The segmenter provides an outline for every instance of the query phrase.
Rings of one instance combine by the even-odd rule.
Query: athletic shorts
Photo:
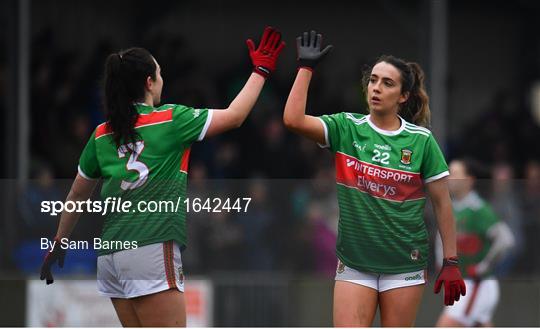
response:
[[[362,272],[348,267],[338,260],[335,281],[345,281],[371,288],[379,292],[383,292],[389,290],[397,288],[407,287],[426,283],[426,275],[425,270],[421,270],[413,272],[397,274],[386,274],[367,272]]]
[[[466,287],[466,296],[461,296],[459,301],[455,302],[453,306],[446,306],[444,310],[445,314],[455,320],[468,327],[472,327],[480,324],[486,324],[491,321],[493,315],[499,300],[499,283],[493,276],[476,282],[467,278],[465,281]]]
[[[98,290],[101,295],[114,298],[132,298],[151,294],[174,288],[182,292],[184,291],[184,278],[180,250],[178,245],[172,241],[152,244],[132,249],[120,251],[110,254],[99,256],[97,263],[97,280]]]

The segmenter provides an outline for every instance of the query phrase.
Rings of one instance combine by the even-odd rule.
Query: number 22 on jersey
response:
[[[387,152],[380,152],[379,150],[375,149],[374,152],[374,156],[372,157],[372,161],[375,162],[379,162],[383,164],[388,165],[389,163],[388,159],[389,161],[390,154]]]
[[[137,172],[139,176],[137,180],[133,182],[122,180],[120,187],[124,190],[130,190],[135,189],[143,185],[146,181],[148,177],[149,171],[148,167],[142,162],[137,160],[142,152],[143,152],[144,148],[144,141],[137,141],[133,147],[133,143],[130,143],[122,145],[118,148],[118,154],[119,158],[124,158],[128,152],[130,156],[126,165],[127,171],[133,170]]]

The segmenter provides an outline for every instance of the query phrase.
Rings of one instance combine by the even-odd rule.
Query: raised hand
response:
[[[325,56],[332,51],[333,47],[332,45],[327,45],[321,52],[322,39],[322,35],[317,33],[313,30],[310,32],[305,32],[300,36],[296,38],[297,48],[297,57],[298,63],[299,68],[306,68],[313,71],[317,64],[324,59]]]
[[[254,66],[253,71],[266,78],[275,70],[277,59],[282,50],[285,46],[285,42],[281,41],[281,33],[272,27],[267,26],[265,29],[258,47],[256,48],[253,40],[249,39],[246,42],[253,65]]]

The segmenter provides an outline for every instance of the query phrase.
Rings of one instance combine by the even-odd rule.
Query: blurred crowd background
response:
[[[96,125],[102,122],[101,81],[107,54],[136,45],[149,49],[161,65],[164,82],[162,101],[202,108],[225,108],[242,87],[252,68],[245,44],[247,38],[258,39],[265,25],[278,26],[287,44],[275,74],[268,81],[252,113],[240,129],[193,145],[188,188],[191,195],[212,195],[229,184],[242,186],[243,192],[255,200],[248,214],[189,214],[190,245],[185,255],[186,272],[205,275],[216,271],[277,271],[333,277],[336,261],[334,253],[337,215],[332,154],[284,129],[281,118],[285,101],[295,76],[295,37],[304,30],[317,28],[336,49],[316,71],[310,89],[308,112],[314,115],[342,112],[367,112],[361,89],[361,72],[381,54],[390,54],[420,63],[425,70],[430,87],[433,56],[431,1],[337,1],[326,3],[301,0],[248,3],[241,1],[72,1],[30,1],[28,33],[29,55],[28,180],[10,191],[15,191],[9,218],[3,216],[0,240],[2,272],[31,272],[24,249],[24,241],[53,236],[57,219],[38,212],[40,200],[64,200],[71,179],[76,175],[79,155]],[[540,270],[540,173],[540,110],[534,107],[535,86],[540,80],[540,38],[538,34],[539,3],[535,1],[454,1],[446,2],[445,110],[433,109],[433,119],[441,129],[434,131],[448,160],[468,155],[484,163],[492,175],[481,182],[483,194],[510,226],[519,242],[496,271],[505,278],[538,277]],[[20,85],[12,83],[19,76],[13,32],[22,33],[17,20],[17,1],[5,0],[0,6],[0,108],[5,117],[3,145],[1,168],[6,187],[22,175],[17,170],[17,108],[16,96]],[[83,216],[76,234],[88,238],[100,233],[100,220]],[[431,211],[426,211],[426,222],[431,232],[437,230]]]

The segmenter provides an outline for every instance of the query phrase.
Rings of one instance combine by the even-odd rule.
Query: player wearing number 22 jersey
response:
[[[322,35],[312,30],[297,37],[298,72],[285,106],[283,120],[287,128],[331,150],[335,156],[337,192],[340,215],[336,251],[338,259],[334,290],[334,325],[340,327],[360,327],[371,326],[379,305],[382,326],[401,327],[413,326],[425,283],[425,272],[428,256],[428,240],[423,218],[426,192],[432,200],[443,242],[444,252],[444,264],[435,283],[435,294],[444,286],[444,302],[448,306],[465,294],[465,287],[458,266],[455,243],[455,225],[445,176],[449,174],[444,157],[427,126],[430,119],[429,99],[424,84],[424,73],[419,65],[390,55],[382,55],[362,76],[362,85],[370,115],[342,113],[317,117],[306,114],[307,94],[315,67],[332,49],[331,44],[322,49]]]
[[[109,197],[120,197],[133,203],[128,212],[122,211],[110,212],[106,217],[102,234],[102,241],[137,241],[138,247],[159,242],[173,240],[183,247],[187,244],[184,200],[186,191],[188,164],[191,144],[203,139],[212,117],[212,110],[204,109],[196,109],[181,105],[166,104],[156,108],[143,104],[136,104],[136,109],[139,115],[134,127],[141,138],[134,143],[128,143],[117,147],[112,139],[112,131],[107,123],[100,124],[91,136],[81,155],[78,169],[80,175],[86,178],[103,178],[101,196],[104,200]],[[139,211],[136,202],[172,201],[174,206],[162,211]],[[98,250],[100,255],[115,252],[119,248],[102,248]]]
[[[444,157],[431,132],[427,129],[410,123],[401,118],[401,125],[398,130],[386,131],[378,128],[370,120],[370,116],[353,113],[339,113],[318,117],[324,122],[326,145],[335,155],[336,178],[340,218],[338,230],[337,255],[340,261],[348,267],[362,271],[381,273],[403,273],[426,269],[428,256],[428,239],[423,217],[425,200],[424,184],[449,175]]]

